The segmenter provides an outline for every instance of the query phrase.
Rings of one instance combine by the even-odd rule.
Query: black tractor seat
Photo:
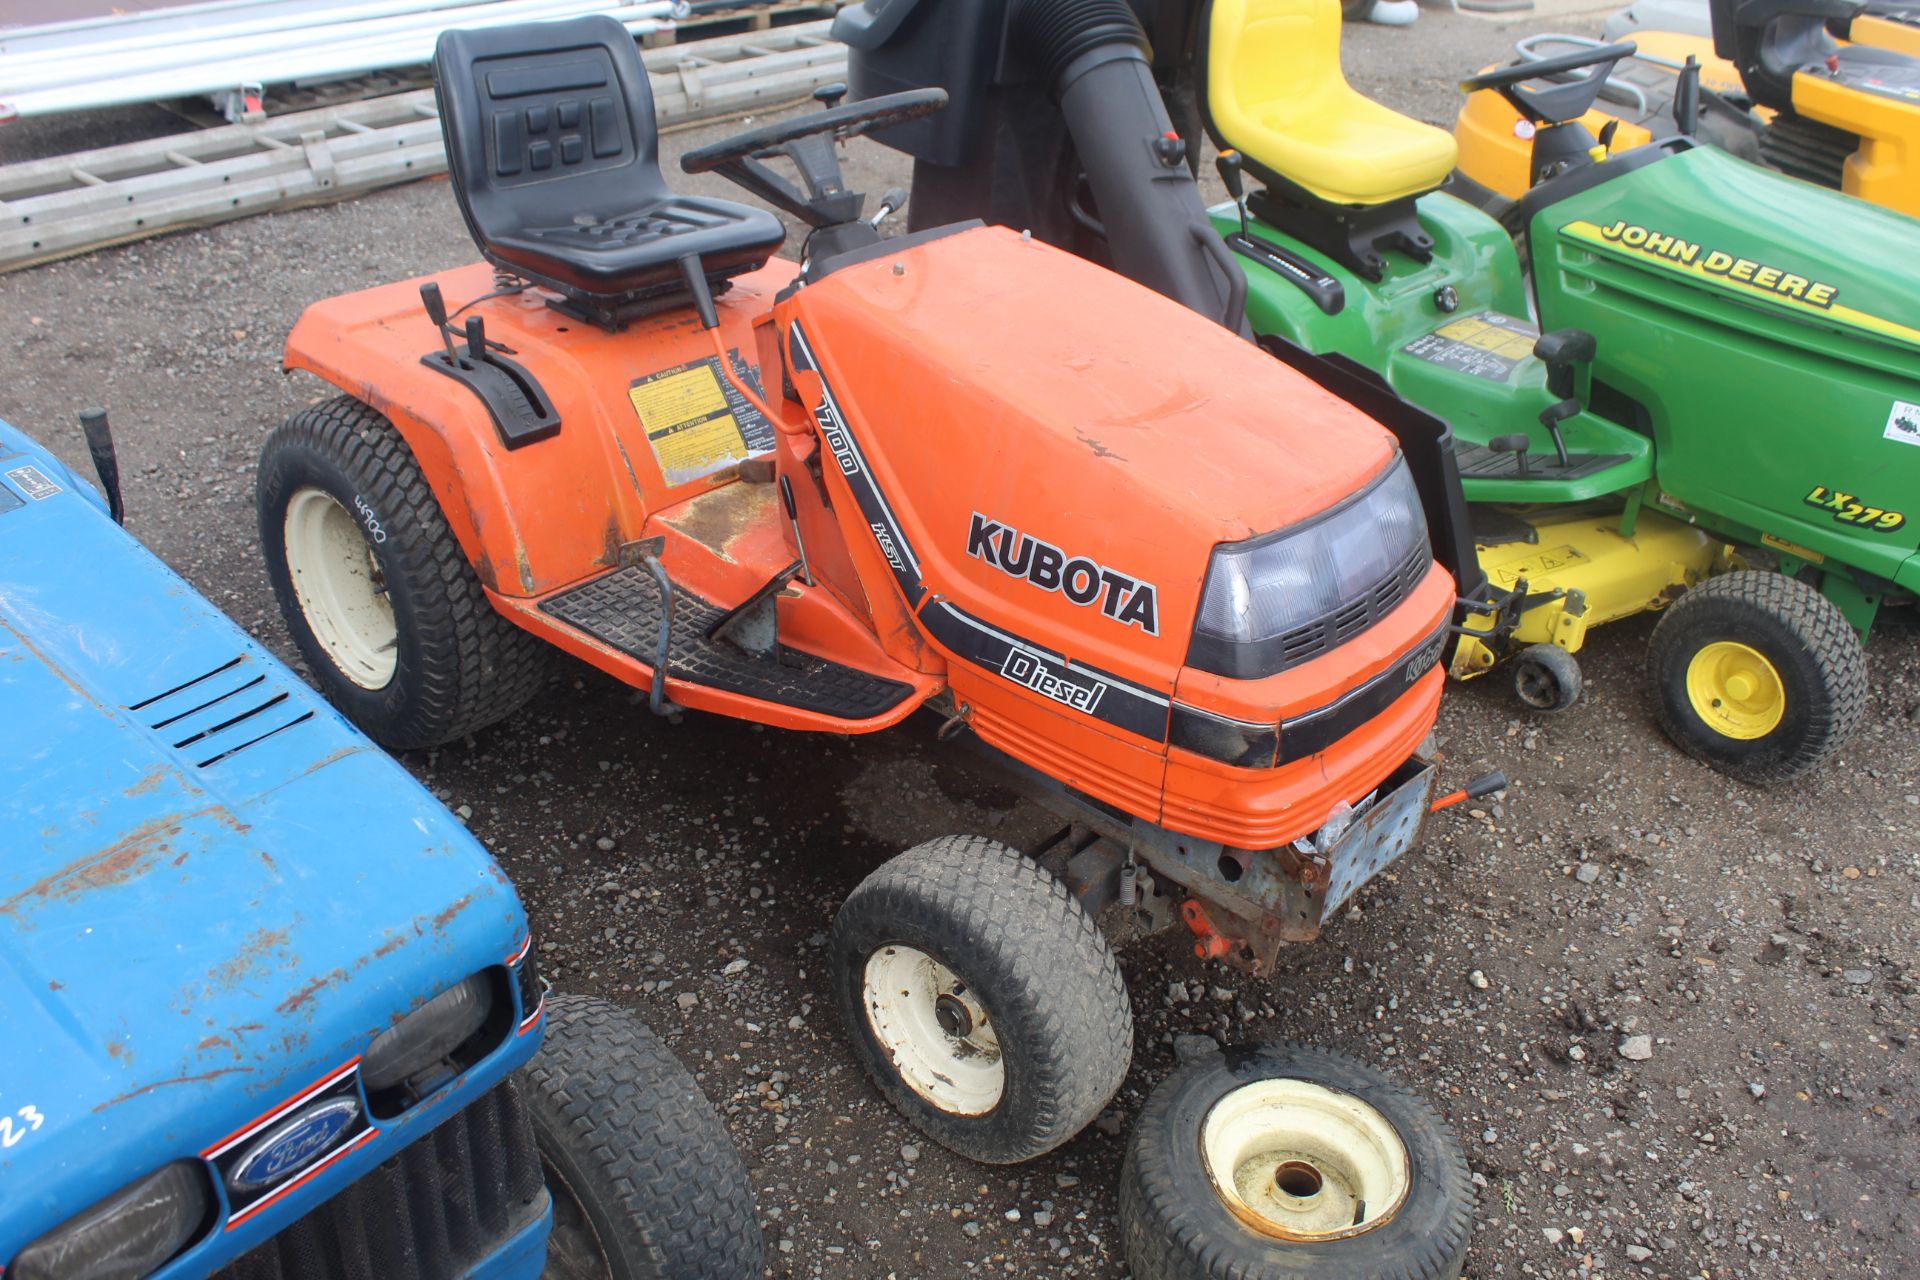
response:
[[[611,328],[637,314],[687,299],[684,262],[692,257],[717,294],[728,277],[762,267],[784,241],[785,228],[772,213],[717,199],[677,195],[668,188],[658,165],[656,122],[648,77],[631,35],[612,17],[593,15],[567,20],[443,32],[434,56],[435,91],[453,186],[463,215],[481,254],[497,267],[562,294],[576,312]]]

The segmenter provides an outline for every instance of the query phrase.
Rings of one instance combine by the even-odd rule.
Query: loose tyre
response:
[[[257,509],[267,572],[296,645],[325,695],[369,735],[390,749],[433,746],[465,736],[510,714],[537,692],[547,674],[545,649],[494,611],[403,439],[383,414],[344,395],[292,415],[265,443],[257,477]]]
[[[1459,1275],[1473,1219],[1473,1192],[1459,1142],[1430,1105],[1377,1070],[1337,1053],[1290,1042],[1206,1054],[1179,1069],[1155,1090],[1139,1117],[1122,1171],[1120,1210],[1124,1246],[1135,1280],[1325,1280],[1448,1280]]]
[[[751,1185],[723,1124],[687,1071],[636,1017],[615,1005],[585,996],[549,996],[546,1040],[527,1071],[527,1098],[555,1216],[544,1280],[756,1280],[764,1274],[764,1247]]]
[[[1131,1009],[1116,959],[1093,921],[1059,881],[1018,852],[993,840],[959,835],[927,842],[887,862],[858,886],[839,911],[831,939],[834,991],[858,1058],[887,1099],[933,1139],[971,1159],[1003,1165],[1037,1157],[1069,1140],[1100,1112],[1125,1077],[1132,1050]]]
[[[1735,778],[1753,784],[1785,780],[1811,769],[1831,756],[1857,729],[1867,706],[1867,674],[1863,646],[1840,610],[1813,587],[1773,572],[1737,571],[1711,578],[1684,594],[1669,609],[1654,632],[1648,659],[1660,726],[1681,749]]]
[[[1583,688],[1583,674],[1576,658],[1564,650],[1549,644],[1536,644],[1526,648],[1514,658],[1512,672],[1515,692],[1520,701],[1531,709],[1545,713],[1556,713],[1572,707],[1578,700]]]

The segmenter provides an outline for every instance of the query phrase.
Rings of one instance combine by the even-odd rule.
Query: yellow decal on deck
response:
[[[1567,237],[1661,267],[1672,273],[1708,281],[1740,295],[1768,299],[1798,313],[1817,316],[1851,327],[1920,346],[1920,330],[1843,305],[1839,286],[1623,220],[1604,228],[1581,219],[1560,228]]]
[[[1490,580],[1504,587],[1513,587],[1520,578],[1535,579],[1552,572],[1589,562],[1589,557],[1570,544],[1533,552],[1523,558],[1505,564],[1484,566]]]

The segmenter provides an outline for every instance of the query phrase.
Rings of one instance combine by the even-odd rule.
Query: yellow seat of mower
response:
[[[1342,16],[1339,0],[1213,0],[1208,53],[1208,111],[1219,138],[1255,162],[1330,203],[1371,206],[1423,193],[1440,185],[1455,164],[1456,146],[1448,132],[1402,115],[1356,92],[1343,77],[1339,50]]]

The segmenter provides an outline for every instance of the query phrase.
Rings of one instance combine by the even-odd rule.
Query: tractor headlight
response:
[[[1358,634],[1399,604],[1425,574],[1431,557],[1426,520],[1412,476],[1403,457],[1398,457],[1362,492],[1300,525],[1215,549],[1206,577],[1188,661],[1193,667],[1242,680],[1264,677],[1319,655]]]
[[[213,1212],[211,1193],[203,1167],[188,1160],[167,1165],[103,1200],[26,1246],[14,1257],[6,1272],[8,1280],[139,1280],[161,1267],[197,1236]]]
[[[360,1062],[363,1082],[370,1094],[386,1091],[406,1083],[444,1061],[485,1026],[494,1005],[493,984],[485,973],[478,973],[440,993],[374,1039]],[[412,1087],[415,1094],[425,1094],[435,1082],[422,1081]]]

